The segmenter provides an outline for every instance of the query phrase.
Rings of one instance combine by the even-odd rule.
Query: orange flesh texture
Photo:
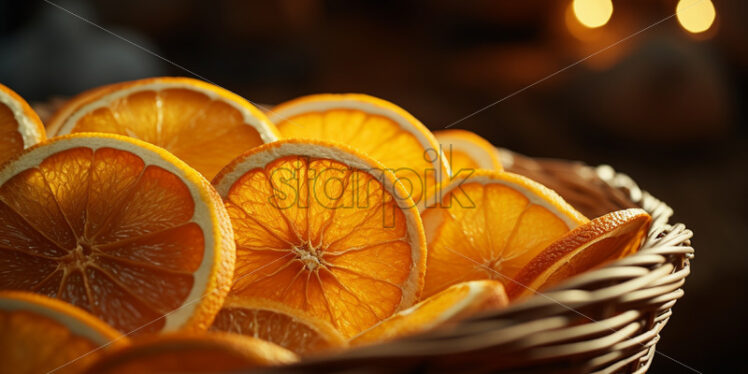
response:
[[[458,282],[481,279],[495,279],[506,283],[539,252],[571,229],[558,215],[541,205],[532,203],[524,194],[513,188],[502,184],[485,184],[468,182],[444,195],[441,205],[426,209],[422,214],[429,247],[424,297],[432,295]],[[579,215],[577,224],[584,222],[585,218]],[[429,229],[441,223],[438,230]]]
[[[284,138],[316,139],[336,142],[354,147],[390,168],[401,181],[416,204],[425,192],[436,187],[436,173],[440,173],[446,178],[446,170],[435,170],[431,161],[436,157],[433,151],[425,151],[423,146],[414,135],[402,129],[395,121],[380,115],[369,114],[359,110],[345,109],[300,114],[286,119],[276,124]]]
[[[24,148],[24,143],[22,135],[18,130],[18,123],[11,109],[0,102],[0,139],[2,139],[2,146],[0,146],[0,164],[3,164],[13,156],[21,152]]]
[[[213,325],[213,329],[250,336],[271,342],[279,345],[301,355],[319,352],[344,345],[344,339],[331,325],[325,335],[311,326],[285,313],[264,309],[236,307],[224,307],[215,318]]]
[[[204,246],[203,231],[197,224],[189,222],[193,216],[194,201],[186,185],[177,176],[157,166],[146,166],[141,158],[129,152],[110,148],[93,149],[82,147],[68,149],[49,156],[36,167],[29,168],[12,177],[0,187],[0,281],[3,289],[25,290],[65,300],[97,316],[121,331],[128,331],[145,325],[138,333],[159,331],[166,322],[160,316],[182,305],[193,286],[193,273],[201,264]]]
[[[446,324],[455,322],[467,318],[480,312],[500,308],[509,304],[502,284],[497,281],[474,281],[457,284],[420,302],[407,310],[398,313],[359,335],[351,343],[355,345],[385,341],[430,330]],[[471,282],[476,289],[475,295],[471,295]],[[461,305],[467,298],[471,299],[465,304]]]
[[[0,310],[0,347],[4,347],[0,353],[0,358],[4,369],[17,373],[45,373],[59,368],[58,373],[76,373],[99,357],[100,352],[88,353],[98,348],[99,344],[84,337],[73,334],[68,328],[51,319],[32,312],[20,310],[8,311]]]
[[[403,296],[403,285],[414,266],[404,213],[382,183],[367,173],[330,159],[290,156],[277,159],[265,167],[251,170],[235,181],[224,200],[233,224],[237,249],[237,265],[232,293],[246,300],[270,300],[304,312],[311,317],[331,323],[345,336],[351,336],[389,316],[399,307]]]
[[[153,90],[138,91],[116,100],[106,107],[99,108],[81,117],[71,132],[100,132],[118,134],[137,138],[164,148],[200,172],[208,178],[212,178],[220,169],[241,153],[263,143],[258,131],[246,123],[240,111],[226,102],[218,99],[213,99],[203,93],[183,88],[168,88],[157,91]]]
[[[522,295],[530,295],[537,291],[542,291],[560,283],[564,280],[628,255],[637,251],[647,233],[652,218],[641,209],[630,209],[612,213],[592,221],[588,224],[581,226],[565,235],[540,253],[517,275],[516,283],[506,287],[512,300]]]

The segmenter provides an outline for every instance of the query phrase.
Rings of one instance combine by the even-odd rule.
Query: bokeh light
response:
[[[578,21],[583,25],[589,28],[597,28],[606,24],[609,20],[613,12],[613,5],[611,0],[574,0],[572,4],[574,13]]]
[[[700,33],[709,29],[715,21],[716,13],[713,3],[709,0],[680,0],[677,5],[676,9],[677,19],[683,28],[692,33]]]

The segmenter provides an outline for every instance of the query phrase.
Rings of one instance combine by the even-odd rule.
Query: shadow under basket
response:
[[[555,190],[580,211],[591,218],[619,209],[641,207],[652,215],[653,221],[647,237],[637,253],[607,265],[572,278],[543,294],[538,294],[503,309],[463,321],[452,327],[377,345],[354,349],[337,354],[313,358],[291,366],[268,368],[268,372],[432,372],[455,371],[461,372],[574,373],[645,373],[654,358],[659,335],[672,313],[671,308],[684,293],[682,287],[689,272],[689,261],[695,253],[689,242],[693,233],[681,224],[669,224],[672,209],[637,186],[628,176],[616,173],[610,166],[591,167],[577,162],[532,159],[501,149],[506,170],[527,176]]]

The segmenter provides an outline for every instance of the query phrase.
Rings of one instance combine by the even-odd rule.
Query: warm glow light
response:
[[[611,17],[613,10],[613,5],[611,0],[574,0],[572,5],[575,16],[580,23],[589,28],[596,28],[605,25]]]
[[[692,33],[700,33],[709,29],[715,20],[716,12],[714,6],[710,0],[680,0],[677,5],[676,9],[677,19],[683,28]]]

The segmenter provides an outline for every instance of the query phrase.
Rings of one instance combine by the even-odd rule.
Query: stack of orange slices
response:
[[[589,220],[553,191],[525,177],[503,171],[496,147],[476,134],[461,129],[431,133],[418,119],[393,103],[366,95],[313,95],[292,100],[267,111],[267,116],[245,99],[222,88],[195,79],[164,77],[115,84],[92,89],[70,100],[44,125],[26,101],[0,84],[0,261],[0,341],[12,349],[0,350],[3,365],[13,372],[228,371],[291,363],[308,356],[330,354],[351,346],[375,344],[452,326],[479,313],[490,313],[526,296],[548,289],[571,277],[637,251],[652,220],[643,210],[629,209]]]

